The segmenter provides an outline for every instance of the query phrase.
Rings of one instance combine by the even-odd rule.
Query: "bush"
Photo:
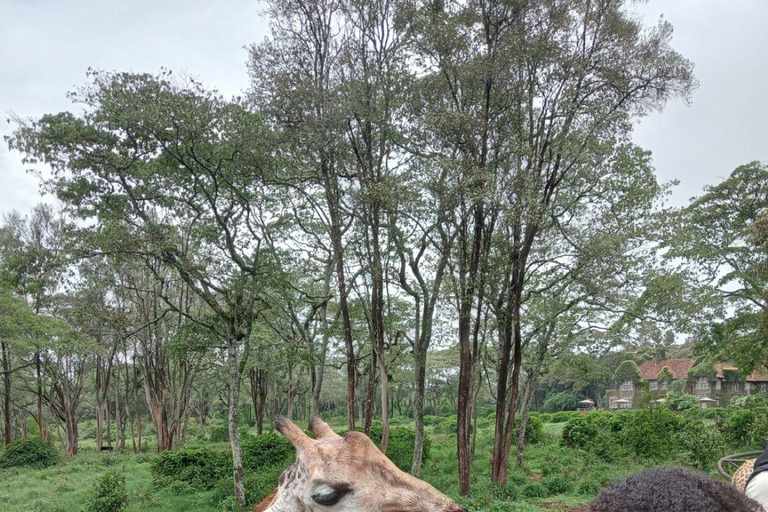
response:
[[[683,417],[689,420],[712,420],[718,423],[723,423],[727,418],[729,414],[728,410],[720,407],[708,408],[695,407],[683,411],[682,413]]]
[[[682,411],[690,409],[701,409],[701,405],[696,396],[689,394],[680,394],[672,392],[669,392],[665,398],[663,404],[663,408],[672,410],[673,411]]]
[[[211,489],[219,479],[230,475],[232,468],[232,461],[230,452],[219,452],[206,448],[183,448],[164,452],[151,462],[150,467],[155,484],[162,487],[170,485],[173,481],[179,481],[188,484],[195,490],[204,490]]]
[[[457,431],[457,419],[455,416],[443,418],[440,422],[434,425],[434,432],[437,434],[444,434],[442,435],[455,434]]]
[[[36,439],[27,439],[13,442],[8,446],[0,457],[0,468],[21,467],[28,467],[40,469],[51,466],[57,463],[59,459],[59,455],[56,449],[49,443]]]
[[[555,475],[544,477],[541,482],[549,495],[565,494],[571,491],[573,487],[572,483],[566,475],[562,474]]]
[[[252,504],[262,502],[275,488],[283,469],[274,465],[256,472],[246,472],[244,476],[244,484],[247,502]],[[220,480],[216,482],[215,489],[211,498],[211,503],[216,506],[216,511],[237,511],[234,498],[234,490],[232,478],[228,477]]]
[[[752,395],[736,396],[731,397],[730,404],[739,407],[752,408],[768,406],[768,393],[764,392],[760,392]]]
[[[706,426],[702,421],[690,421],[681,432],[678,433],[676,441],[678,445],[682,450],[688,464],[700,469],[704,470],[712,468],[718,459],[723,455],[724,449],[724,442],[722,434],[719,430]]]
[[[243,453],[243,462],[244,470],[260,471],[264,468],[275,467],[279,467],[283,469],[293,463],[295,456],[295,448],[283,437],[275,433],[271,433],[259,436],[250,436],[245,437],[242,443]]]
[[[229,442],[229,432],[228,427],[224,426],[215,426],[209,428],[209,440],[212,442]]]
[[[522,493],[523,497],[530,498],[544,498],[550,495],[546,487],[540,482],[532,482],[527,485],[522,489]]]
[[[582,416],[574,418],[569,421],[564,428],[562,434],[562,444],[571,448],[588,449],[597,436],[600,429],[597,423],[591,419],[587,414]]]
[[[632,452],[639,456],[659,460],[666,458],[674,446],[672,437],[683,429],[684,423],[682,419],[670,411],[666,410],[658,410],[654,411],[642,410],[634,413],[622,430],[618,439],[619,443]]]
[[[525,435],[525,439],[526,443],[536,444],[541,442],[544,438],[543,429],[543,423],[541,417],[538,413],[530,413],[528,419]],[[521,420],[520,415],[515,418],[514,440],[518,438],[519,432],[519,428]]]
[[[741,447],[750,443],[751,439],[751,434],[756,418],[755,411],[748,409],[736,409],[730,413],[723,425],[723,432],[728,443],[732,446],[737,447]]]
[[[397,467],[406,472],[410,471],[415,443],[415,431],[406,427],[395,427],[390,430],[390,435],[387,448],[387,456]],[[431,439],[425,434],[424,438],[423,455],[423,462],[429,460],[431,453]],[[371,439],[375,444],[379,445],[381,441],[382,430],[380,425],[374,425],[371,432]]]
[[[553,414],[549,413],[541,413],[540,416],[542,423],[554,423],[553,420]]]
[[[125,476],[116,472],[115,470],[107,470],[99,479],[96,483],[92,491],[89,503],[87,507],[87,512],[121,512],[126,508],[128,501],[128,496],[126,486]]]

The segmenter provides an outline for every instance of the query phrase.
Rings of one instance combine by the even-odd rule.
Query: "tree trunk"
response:
[[[368,369],[368,378],[366,390],[366,394],[364,418],[364,431],[366,435],[370,437],[371,433],[373,413],[375,399],[376,389],[377,360],[375,347],[372,343],[371,350],[371,360]]]
[[[11,379],[10,356],[9,352],[10,348],[8,343],[4,342],[0,342],[0,349],[2,352],[2,360],[4,383],[4,399],[3,403],[4,425],[4,442],[7,447],[12,441],[12,429],[11,406]]]
[[[329,167],[328,163],[321,159],[322,174],[324,179],[325,191],[331,220],[330,231],[334,256],[339,297],[339,307],[341,311],[347,363],[347,391],[346,396],[347,404],[347,427],[349,431],[355,430],[355,397],[356,375],[354,345],[347,296],[342,239],[340,203],[340,193],[338,185],[338,178]]]
[[[38,423],[40,440],[47,441],[47,438],[45,428],[45,420],[43,410],[43,397],[42,384],[41,363],[39,350],[34,353],[35,360],[36,382],[37,390],[36,388],[37,401]]]
[[[238,354],[237,350],[238,340],[233,338],[227,339],[227,351],[229,386],[228,423],[230,440],[232,451],[235,498],[238,505],[245,506],[246,502],[244,484],[244,477],[241,442],[238,429],[239,423],[239,401],[240,371],[238,361]]]
[[[547,353],[549,342],[554,331],[554,326],[550,324],[550,327],[542,338],[538,348],[534,367],[528,376],[521,406],[521,416],[517,442],[517,448],[516,467],[521,468],[524,456],[525,444],[525,439],[529,417],[529,411],[532,400],[541,375],[541,369]]]

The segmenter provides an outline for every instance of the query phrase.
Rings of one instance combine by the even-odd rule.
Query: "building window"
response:
[[[721,390],[721,381],[718,379],[715,384],[715,389],[717,390]]]
[[[764,392],[768,390],[768,383],[763,382],[762,384],[761,382],[760,388],[761,392]]]
[[[632,391],[634,390],[634,386],[632,382],[631,381],[627,381],[622,384],[621,383],[620,390],[623,391]]]
[[[735,392],[739,392],[740,389],[739,382],[734,382],[733,385],[732,390]],[[745,392],[749,392],[746,389],[745,387]]]
[[[751,391],[751,384],[750,382],[746,382],[744,386],[744,390],[745,394],[749,394]]]
[[[699,390],[706,390],[710,389],[710,385],[708,379],[707,381],[707,377],[699,377],[697,380],[696,385],[696,389]]]
[[[657,390],[658,388],[658,381],[654,380],[650,380],[652,381],[649,381],[649,389],[652,390]]]
[[[668,390],[669,384],[669,382],[668,381],[664,381],[660,383],[660,389],[663,390]]]

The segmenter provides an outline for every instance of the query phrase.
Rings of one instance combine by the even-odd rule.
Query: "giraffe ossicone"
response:
[[[289,440],[296,449],[296,461],[282,473],[276,491],[255,508],[253,512],[467,512],[462,507],[427,483],[402,471],[384,455],[368,437],[358,432],[349,432],[342,436],[338,435],[323,421],[314,416],[308,425],[316,439],[307,436],[298,426],[286,419],[277,420],[277,430]]]

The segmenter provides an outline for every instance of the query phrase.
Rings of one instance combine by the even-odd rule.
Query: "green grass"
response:
[[[491,430],[479,430],[472,475],[472,494],[466,497],[459,496],[455,435],[436,435],[431,426],[426,429],[432,440],[432,456],[425,464],[422,477],[434,486],[465,506],[469,511],[506,512],[538,512],[576,508],[587,505],[602,487],[650,465],[647,461],[629,458],[607,462],[586,452],[560,446],[560,439],[564,424],[544,424],[544,442],[527,446],[522,468],[510,470],[507,486],[502,489],[491,483],[490,455],[493,435]],[[217,510],[216,491],[172,493],[172,489],[155,488],[148,466],[155,454],[96,454],[92,440],[82,442],[82,454],[72,459],[64,457],[58,465],[44,470],[20,469],[0,470],[0,511],[61,512],[81,511],[88,501],[89,493],[99,477],[109,468],[114,468],[125,475],[129,497],[128,512],[200,512]],[[193,438],[186,446],[205,445],[227,450],[227,443],[209,443]],[[336,421],[332,426],[338,430],[344,430],[347,425]],[[512,465],[516,453],[513,446]]]
[[[155,512],[197,512],[212,511],[216,507],[211,503],[212,492],[199,493],[188,496],[176,496],[165,490],[153,488],[149,467],[150,456],[119,455],[86,453],[71,459],[65,459],[56,466],[44,470],[18,469],[0,470],[0,510],[24,512],[70,512],[83,510],[88,501],[89,493],[99,477],[110,467],[125,475],[129,499],[128,512],[138,512],[147,510]]]

